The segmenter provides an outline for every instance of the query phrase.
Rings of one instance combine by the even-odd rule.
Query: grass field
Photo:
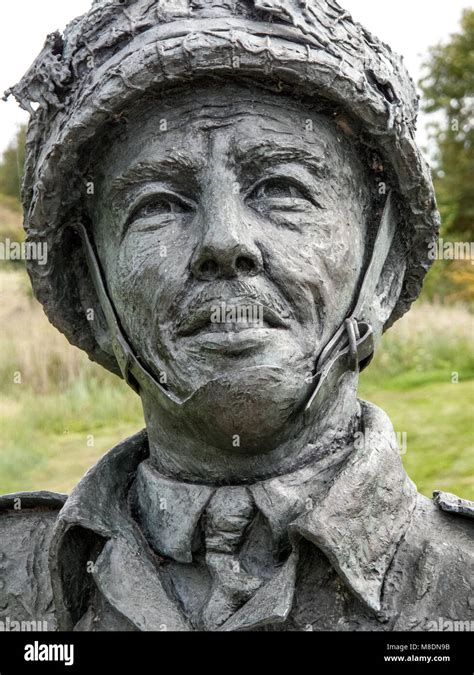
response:
[[[11,267],[0,272],[0,389],[2,393],[0,408],[0,493],[34,489],[45,489],[68,492],[95,461],[113,445],[141,428],[143,424],[140,401],[120,380],[88,361],[87,357],[68,343],[47,321],[41,309],[31,296],[25,271]],[[465,308],[418,305],[385,336],[376,358],[362,378],[360,396],[384,408],[391,418],[397,432],[406,433],[407,451],[403,458],[406,468],[421,492],[430,496],[434,488],[451,491],[474,500],[474,318]]]

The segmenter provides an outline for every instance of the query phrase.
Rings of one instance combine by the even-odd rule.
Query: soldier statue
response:
[[[418,96],[402,60],[332,0],[96,0],[89,12],[52,36],[20,83],[8,91],[31,113],[22,197],[28,241],[46,245],[48,264],[27,263],[34,291],[51,322],[94,361],[123,378],[141,398],[147,428],[106,453],[68,496],[41,491],[0,497],[0,616],[46,622],[51,631],[372,631],[427,630],[434,620],[474,621],[474,504],[440,491],[432,500],[420,495],[403,468],[394,430],[384,411],[357,398],[358,373],[368,365],[383,334],[418,298],[440,223],[430,174],[415,141]]]

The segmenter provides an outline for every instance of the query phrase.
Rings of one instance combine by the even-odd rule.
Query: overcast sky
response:
[[[404,57],[407,66],[414,79],[418,81],[421,71],[421,65],[429,47],[448,38],[449,34],[457,30],[462,9],[473,5],[469,0],[396,0],[389,2],[382,0],[340,0],[340,4],[352,13],[354,19],[364,24],[367,28]],[[69,21],[88,10],[92,0],[2,0],[0,12],[0,93],[19,80],[41,49],[46,35],[58,29],[62,30]],[[8,103],[0,102],[0,152],[4,149],[14,134],[19,123],[27,121],[28,116],[11,98]],[[419,141],[425,143],[426,137],[421,119]]]

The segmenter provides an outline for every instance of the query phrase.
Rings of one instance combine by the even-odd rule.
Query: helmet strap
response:
[[[175,396],[156,379],[139,361],[124,334],[116,311],[107,291],[102,271],[87,229],[82,223],[77,223],[77,229],[81,237],[89,270],[100,305],[105,316],[110,335],[113,352],[123,377],[129,386],[140,395],[142,389],[151,390],[158,395],[165,405],[181,405],[182,401]]]
[[[375,345],[373,328],[365,318],[370,307],[393,241],[397,222],[395,216],[392,196],[389,191],[387,197],[373,249],[354,308],[320,354],[312,381],[314,385],[314,390],[304,410],[305,422],[309,422],[314,412],[329,395],[345,372],[350,370],[359,373],[362,365],[366,366],[373,356]]]

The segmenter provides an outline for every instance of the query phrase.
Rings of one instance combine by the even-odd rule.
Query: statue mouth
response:
[[[199,308],[178,324],[177,335],[181,337],[188,337],[202,335],[212,336],[214,342],[228,343],[241,341],[247,338],[265,337],[274,330],[289,329],[289,316],[285,316],[265,304],[244,298],[234,298],[230,301],[222,301],[218,303],[207,303]]]
[[[216,353],[221,353],[233,355],[238,355],[261,349],[272,340],[275,330],[281,330],[276,328],[262,327],[257,328],[248,326],[236,331],[231,330],[214,332],[212,331],[206,332],[205,330],[196,335],[195,340],[199,347],[205,351]]]

